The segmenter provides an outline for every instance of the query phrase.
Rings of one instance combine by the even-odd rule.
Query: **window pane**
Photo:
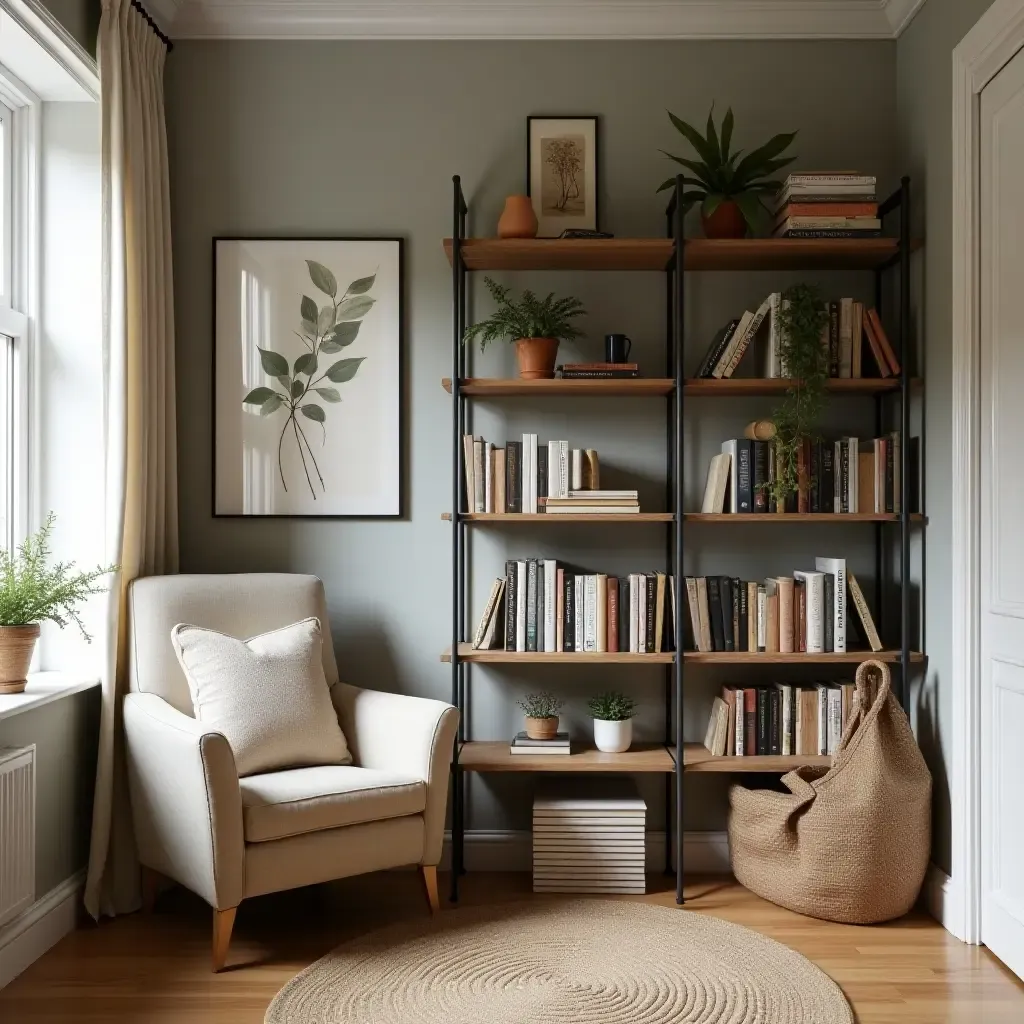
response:
[[[13,539],[12,528],[13,495],[12,490],[14,461],[13,456],[13,416],[14,412],[11,391],[13,384],[13,339],[0,334],[0,545],[10,551]]]

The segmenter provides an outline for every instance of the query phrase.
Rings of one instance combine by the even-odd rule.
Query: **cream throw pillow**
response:
[[[319,619],[312,617],[244,641],[195,625],[179,624],[171,632],[172,643],[190,688],[196,719],[223,733],[232,749],[239,777],[292,767],[351,764],[351,756],[333,706],[322,663],[322,640]]]

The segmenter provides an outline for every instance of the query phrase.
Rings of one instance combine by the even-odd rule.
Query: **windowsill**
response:
[[[0,694],[0,721],[42,706],[65,697],[101,685],[97,678],[87,678],[60,672],[41,672],[29,674],[26,690],[19,694]]]

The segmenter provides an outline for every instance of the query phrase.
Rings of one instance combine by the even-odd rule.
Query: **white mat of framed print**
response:
[[[218,239],[214,239],[215,348],[214,353],[214,514],[221,516],[331,516],[384,517],[401,515],[401,383],[403,255],[401,239]]]
[[[528,176],[527,187],[538,221],[538,237],[557,237],[566,229],[599,230],[597,166],[598,120],[597,116],[528,116]]]

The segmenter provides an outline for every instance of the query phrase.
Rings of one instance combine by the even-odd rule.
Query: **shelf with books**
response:
[[[535,664],[606,664],[661,665],[672,664],[676,658],[674,652],[648,653],[638,653],[626,651],[610,652],[520,652],[501,649],[474,649],[470,643],[459,643],[459,660],[465,662],[530,665]],[[451,661],[450,647],[441,654],[441,661],[447,663]]]
[[[732,513],[724,513],[684,513],[684,520],[689,523],[705,523],[743,525],[757,524],[792,525],[818,524],[819,523],[840,526],[855,523],[901,523],[901,515],[889,513]],[[911,513],[909,518],[912,523],[923,524],[927,521],[922,514]]]
[[[844,652],[820,652],[816,653],[798,652],[703,651],[684,651],[684,662],[688,664],[726,665],[751,664],[784,664],[788,665],[811,664],[831,665],[842,664],[855,665],[870,659],[897,664],[901,658],[901,650],[885,650],[874,652],[863,648]],[[910,663],[922,663],[925,659],[921,652],[910,652]]]
[[[467,523],[511,524],[522,525],[537,523],[631,523],[635,524],[670,523],[676,519],[673,513],[598,514],[553,514],[541,513],[535,514],[513,513],[460,513],[460,520]],[[451,521],[451,513],[442,513],[442,520]]]
[[[826,755],[762,755],[740,756],[715,756],[701,743],[686,743],[684,750],[684,772],[723,772],[727,773],[746,772],[783,773],[802,767],[830,767],[833,759]]]
[[[532,380],[517,378],[463,378],[459,389],[460,395],[468,397],[593,397],[597,398],[618,397],[664,397],[674,393],[675,380],[663,378],[581,379],[566,380],[561,378]],[[446,392],[451,393],[451,377],[442,378],[442,386]]]
[[[674,773],[675,762],[665,744],[652,744],[636,743],[628,751],[621,753],[606,753],[582,744],[570,754],[512,755],[507,741],[473,741],[461,743],[458,762],[461,770],[480,772],[578,772]]]

